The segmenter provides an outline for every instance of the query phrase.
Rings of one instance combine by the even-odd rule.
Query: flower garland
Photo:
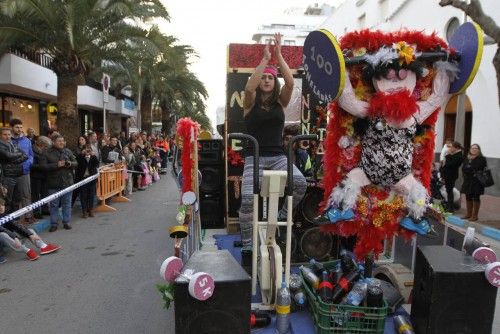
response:
[[[182,141],[182,156],[181,154],[183,180],[182,191],[183,193],[187,191],[192,191],[193,165],[194,163],[192,157],[193,148],[193,144],[197,143],[197,139],[200,125],[189,118],[181,118],[177,123],[177,135]],[[194,136],[194,138],[190,137]]]
[[[229,161],[232,166],[236,167],[240,167],[244,165],[244,160],[241,155],[241,154],[235,151],[230,147],[228,147],[227,152],[228,161]]]

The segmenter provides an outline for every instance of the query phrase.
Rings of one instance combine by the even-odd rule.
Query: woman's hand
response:
[[[267,63],[271,58],[272,56],[270,50],[270,43],[266,44],[264,51],[263,60],[265,60]]]
[[[277,57],[281,56],[282,34],[278,33],[276,33],[275,32],[274,37],[275,53]]]

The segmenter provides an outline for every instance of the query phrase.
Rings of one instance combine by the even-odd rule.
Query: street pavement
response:
[[[179,195],[173,178],[168,174],[145,191],[132,194],[130,203],[112,203],[117,210],[113,213],[98,213],[95,218],[85,219],[79,218],[79,210],[74,210],[73,229],[69,231],[60,228],[54,233],[45,232],[40,235],[45,241],[60,244],[63,248],[56,253],[44,256],[33,262],[27,261],[24,255],[9,251],[6,257],[8,261],[0,266],[0,334],[38,333],[174,333],[174,323],[173,308],[164,310],[162,298],[155,285],[162,282],[159,272],[160,265],[165,258],[173,254],[173,245],[167,230],[175,219]]]

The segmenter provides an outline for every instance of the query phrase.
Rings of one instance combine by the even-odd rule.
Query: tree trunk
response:
[[[152,95],[150,90],[149,89],[145,89],[142,96],[141,101],[140,109],[141,111],[141,127],[142,131],[146,131],[149,135],[150,134],[152,129],[152,121],[151,117],[152,107]]]
[[[498,102],[500,106],[500,46],[496,48],[498,49],[497,50],[493,59],[493,64],[496,71],[497,83],[497,88]]]
[[[80,126],[79,113],[77,107],[77,101],[78,77],[62,77],[58,76],[57,101],[58,109],[56,125],[57,123],[57,131],[65,138],[68,148],[75,149],[77,145],[78,138],[80,134]]]
[[[162,131],[163,134],[169,135],[170,130],[171,126],[171,119],[170,121],[171,114],[170,109],[168,105],[165,101],[161,101],[160,104],[161,111]]]

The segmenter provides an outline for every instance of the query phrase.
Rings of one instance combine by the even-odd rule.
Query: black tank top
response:
[[[248,134],[256,138],[259,144],[259,156],[274,156],[283,155],[284,151],[282,145],[282,136],[285,118],[284,112],[282,106],[276,102],[268,112],[256,104],[245,117],[245,122]],[[250,144],[246,149],[247,156],[253,155],[253,148]]]

